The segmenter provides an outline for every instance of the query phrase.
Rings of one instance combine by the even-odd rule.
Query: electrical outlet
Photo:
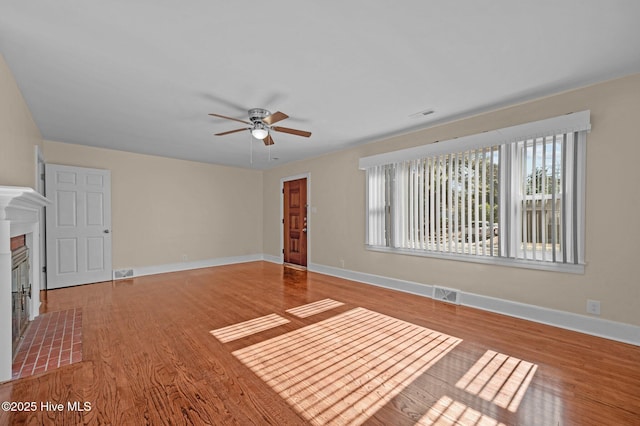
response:
[[[596,315],[600,315],[600,301],[596,300],[587,300],[587,304],[586,308],[588,313]]]
[[[188,261],[188,257],[187,254],[183,254],[182,256],[182,260],[183,262],[187,262]]]
[[[343,268],[345,267],[345,263],[344,259],[340,259],[339,261],[340,263],[340,267]]]

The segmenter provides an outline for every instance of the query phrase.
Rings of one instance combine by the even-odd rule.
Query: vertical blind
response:
[[[493,225],[498,218],[496,211],[499,192],[498,181],[500,158],[499,146],[437,156],[372,167],[366,170],[368,186],[368,245],[453,253],[496,255],[494,246],[498,243],[498,234]],[[480,243],[486,238],[490,245]]]
[[[564,264],[582,264],[584,215],[583,198],[586,130],[573,129],[509,142],[445,152],[440,145],[434,154],[366,167],[367,195],[367,221],[366,244],[370,247],[397,249],[413,252],[468,256],[478,256]]]

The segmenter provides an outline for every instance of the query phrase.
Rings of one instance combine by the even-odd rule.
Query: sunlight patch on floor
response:
[[[271,314],[266,316],[265,316],[210,331],[210,333],[219,340],[224,343],[232,341],[273,328],[288,323],[288,320],[275,314]]]
[[[248,347],[232,352],[235,356],[266,382],[306,419],[313,424],[361,424],[461,342],[460,339],[362,308],[356,308],[322,321]]]
[[[424,426],[467,426],[471,425],[476,426],[505,426],[504,424],[478,411],[471,408],[466,405],[447,396],[442,396],[430,409],[415,425]]]
[[[305,318],[316,314],[330,310],[345,304],[331,299],[324,299],[319,301],[297,307],[286,310],[286,312],[301,318]]]
[[[457,383],[456,387],[464,390],[485,400],[493,403],[512,412],[516,412],[537,369],[537,365],[514,357],[488,350]]]

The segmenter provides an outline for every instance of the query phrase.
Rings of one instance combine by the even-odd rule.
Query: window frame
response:
[[[493,147],[500,145],[500,154],[502,158],[499,168],[499,182],[501,195],[499,203],[501,221],[508,220],[507,232],[499,232],[499,253],[495,255],[487,255],[433,251],[421,248],[394,247],[394,242],[386,235],[387,246],[373,245],[369,244],[370,233],[369,196],[370,198],[369,178],[366,178],[365,205],[365,249],[371,251],[505,266],[573,273],[584,273],[585,263],[585,193],[586,163],[586,133],[591,130],[590,117],[590,110],[561,116],[431,144],[360,158],[359,169],[366,170],[374,166],[383,166],[411,160],[418,160],[441,155],[456,156],[470,149]],[[572,263],[561,263],[555,257],[555,248],[553,260],[545,260],[546,252],[541,252],[542,260],[535,259],[536,252],[534,248],[532,260],[514,257],[523,234],[514,231],[518,225],[518,212],[513,210],[518,204],[526,203],[527,195],[520,196],[514,193],[514,186],[523,182],[513,178],[517,163],[518,149],[513,147],[522,142],[525,150],[527,140],[541,138],[570,132],[576,136],[571,154],[572,166],[568,168],[575,190],[570,193],[563,192],[562,198],[571,197],[572,208],[571,233],[572,245],[568,247],[562,246],[562,254],[572,247],[576,249],[575,257]],[[393,228],[397,226],[392,213],[386,217],[385,231],[389,225]],[[388,210],[393,201],[383,207]],[[567,199],[561,203],[564,209]]]

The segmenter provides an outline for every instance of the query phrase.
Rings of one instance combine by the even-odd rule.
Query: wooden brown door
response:
[[[307,267],[307,178],[300,179],[284,182],[284,247],[283,251],[284,255],[284,262]]]

